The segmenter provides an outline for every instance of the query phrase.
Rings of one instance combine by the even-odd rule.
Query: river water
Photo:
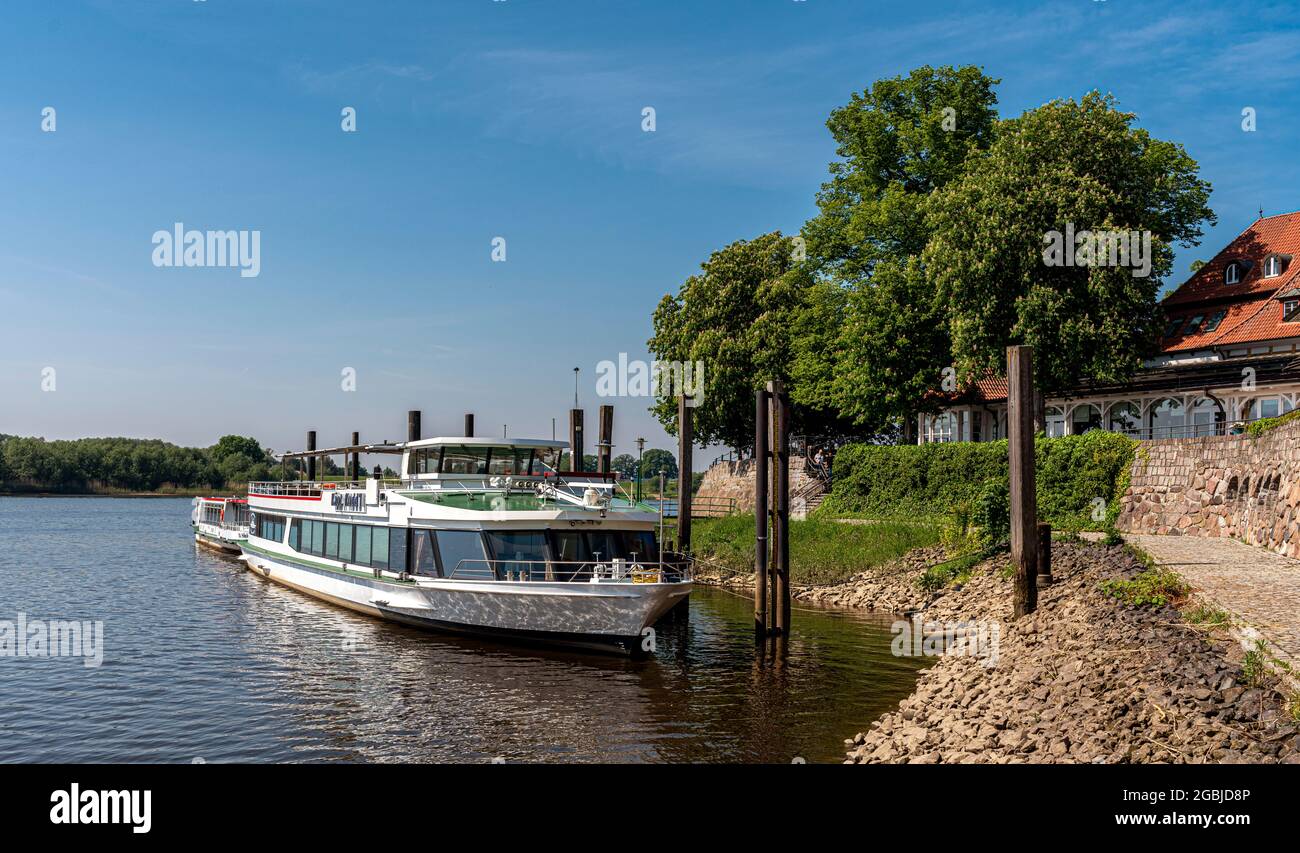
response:
[[[844,738],[862,730],[913,690],[916,663],[890,655],[889,617],[799,607],[786,654],[778,660],[755,654],[751,600],[705,587],[693,592],[689,621],[660,627],[657,655],[647,660],[533,649],[448,637],[387,623],[317,601],[246,572],[240,562],[195,547],[189,527],[190,499],[0,498],[0,620],[75,619],[103,622],[103,663],[96,668],[70,657],[0,657],[0,762],[308,762],[481,762],[499,759],[534,762],[813,762],[842,760]]]

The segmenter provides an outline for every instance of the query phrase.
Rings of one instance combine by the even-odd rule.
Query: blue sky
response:
[[[0,432],[45,436],[134,435],[205,446],[224,433],[252,434],[276,450],[300,446],[305,429],[317,428],[323,443],[403,437],[406,409],[423,409],[426,434],[458,433],[463,411],[476,412],[480,431],[546,437],[572,404],[574,365],[582,368],[581,400],[594,424],[596,363],[620,354],[644,358],[652,311],[713,249],[775,229],[793,234],[814,211],[814,195],[834,154],[824,119],[853,92],[922,64],[977,64],[997,78],[1002,116],[1096,89],[1112,92],[1154,135],[1183,143],[1215,187],[1211,203],[1221,221],[1200,247],[1179,251],[1175,281],[1256,217],[1300,208],[1294,164],[1300,141],[1300,31],[1296,5],[1071,0],[1026,3],[602,2],[503,0],[384,4],[237,0],[54,3],[7,0],[0,12],[0,416]],[[235,269],[154,268],[151,235],[180,221],[189,228],[261,230],[261,275],[242,279]],[[634,437],[670,446],[640,399],[616,399],[616,452],[634,451]],[[507,238],[507,262],[491,262],[491,239]],[[344,106],[357,109],[357,133],[339,128]],[[41,369],[55,367],[57,391],[41,391]],[[41,110],[57,110],[57,131],[41,132]],[[342,368],[357,370],[357,391],[341,391]],[[640,130],[644,106],[656,109],[657,131]],[[1257,132],[1240,129],[1244,107],[1257,110]]]

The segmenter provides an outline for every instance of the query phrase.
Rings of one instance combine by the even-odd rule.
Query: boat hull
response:
[[[436,631],[485,636],[506,641],[558,645],[634,655],[649,651],[645,630],[690,595],[691,583],[636,584],[630,583],[494,582],[448,580],[401,583],[372,577],[364,572],[309,563],[259,549],[245,547],[242,558],[250,570],[268,579],[325,601],[376,617]]]
[[[240,541],[223,539],[210,536],[201,532],[195,532],[195,541],[200,545],[207,548],[229,554],[239,555],[242,550]]]

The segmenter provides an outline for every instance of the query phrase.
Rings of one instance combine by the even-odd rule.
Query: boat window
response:
[[[487,563],[481,535],[476,531],[439,530],[436,536],[442,576],[460,579],[491,577],[492,573]]]
[[[339,523],[330,522],[326,523],[325,546],[325,556],[336,560],[338,556],[339,527]]]
[[[286,520],[284,516],[258,513],[253,516],[253,522],[255,533],[258,537],[272,541],[279,542],[283,541]]]
[[[606,561],[627,556],[622,538],[617,531],[597,531],[588,533],[588,546],[594,559]]]
[[[438,572],[434,552],[433,531],[422,529],[411,529],[410,534],[410,542],[409,549],[411,570],[413,574],[437,577]]]
[[[650,531],[624,531],[624,538],[629,558],[635,554],[635,559],[640,562],[655,562],[659,561],[658,549],[654,533]]]
[[[324,551],[324,523],[319,521],[311,521],[309,524],[311,528],[311,543],[309,547],[310,553],[317,555],[323,555]]]
[[[390,568],[389,555],[389,528],[377,526],[372,529],[372,544],[370,565],[381,570]],[[404,567],[404,560],[393,567],[393,571],[402,571]],[[403,545],[404,545],[404,537],[400,537]]]
[[[537,448],[533,455],[529,472],[534,475],[541,475],[558,467],[561,452],[561,448]]]
[[[371,535],[372,527],[368,525],[360,525],[356,527],[355,536],[355,562],[359,564],[370,565],[371,561],[371,545],[372,539]]]
[[[545,574],[547,556],[546,551],[546,539],[544,531],[504,531],[485,533],[495,561],[495,567],[498,578],[514,577],[518,578]]]
[[[459,474],[480,475],[486,473],[488,452],[488,448],[458,446],[460,447],[444,447],[440,472],[446,474]]]
[[[295,519],[291,522],[289,537],[289,547],[296,551],[301,550],[300,545],[301,527],[302,523],[301,520]]]
[[[494,475],[520,475],[528,473],[531,453],[527,448],[493,447],[488,467],[488,473]]]
[[[556,559],[562,562],[584,562],[591,559],[590,551],[586,546],[586,540],[584,534],[578,531],[554,531],[554,551],[556,555]]]
[[[340,529],[338,551],[338,559],[345,562],[353,562],[353,548],[354,526],[350,524],[341,524]]]
[[[408,469],[411,474],[433,474],[438,473],[442,447],[414,449],[410,452],[411,461]]]

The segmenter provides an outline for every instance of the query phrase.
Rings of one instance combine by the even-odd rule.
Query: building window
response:
[[[1264,267],[1264,278],[1270,278],[1275,277],[1280,275],[1282,271],[1282,260],[1280,256],[1276,255],[1271,255],[1266,259]]]
[[[1208,436],[1222,433],[1222,425],[1225,419],[1224,414],[1218,403],[1208,398],[1200,398],[1191,410],[1187,425],[1192,436]]]
[[[944,443],[956,440],[956,415],[950,411],[925,417],[924,439],[926,443]]]
[[[1229,263],[1226,267],[1224,277],[1225,285],[1234,285],[1240,282],[1240,268],[1238,263]]]
[[[1151,439],[1184,437],[1185,425],[1185,408],[1181,401],[1171,398],[1166,398],[1159,401],[1151,407],[1149,417],[1150,421]]]
[[[1165,328],[1164,337],[1174,337],[1178,335],[1180,329],[1186,318],[1182,317],[1171,319]]]
[[[1139,435],[1141,426],[1140,409],[1134,402],[1121,402],[1111,405],[1109,412],[1109,431],[1121,433],[1135,438]]]
[[[1251,400],[1246,409],[1246,419],[1251,421],[1266,418],[1276,417],[1291,411],[1294,407],[1289,398],[1284,396],[1271,396]]]
[[[1065,435],[1065,422],[1064,413],[1060,407],[1050,406],[1045,408],[1045,428],[1047,437],[1059,437]]]
[[[1286,300],[1283,304],[1283,322],[1289,322],[1296,320],[1296,310],[1300,305],[1300,300]]]
[[[1208,333],[1216,330],[1226,316],[1227,310],[1220,310],[1210,316],[1205,325],[1203,331]]]
[[[1093,429],[1100,429],[1102,424],[1100,408],[1091,404],[1084,404],[1075,407],[1071,413],[1071,435],[1081,435]]]

